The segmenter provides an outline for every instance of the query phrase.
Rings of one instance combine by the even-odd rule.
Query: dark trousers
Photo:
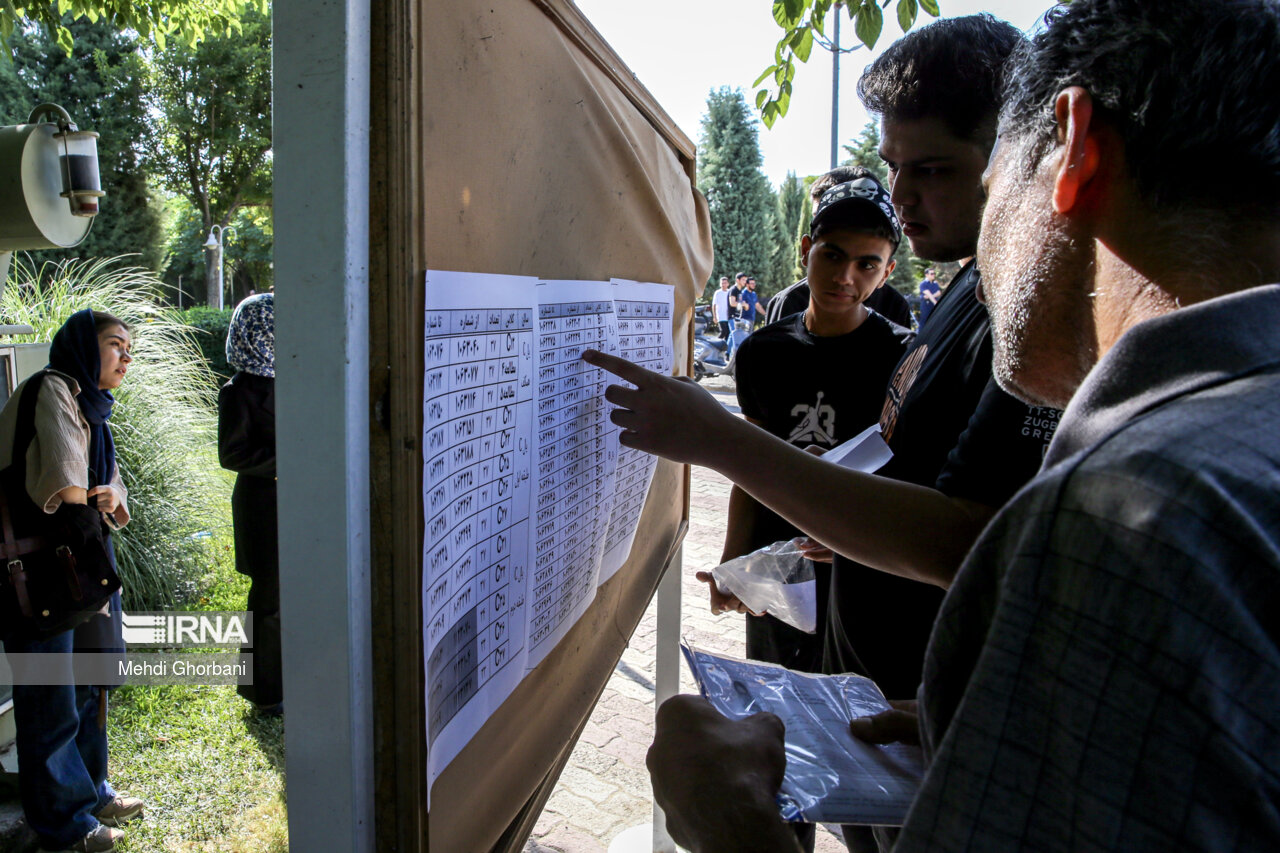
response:
[[[75,685],[72,670],[73,630],[45,640],[9,640],[4,643],[7,654],[39,653],[65,656],[65,670],[50,678],[64,683],[51,685],[13,685],[13,705],[19,766],[20,795],[27,823],[46,849],[65,849],[94,829],[99,823],[93,815],[116,796],[106,780],[108,755],[106,730],[98,725],[99,703],[105,701],[105,693],[100,687]]]
[[[721,339],[726,340],[728,339],[730,332],[730,323],[726,320],[718,323]]]
[[[237,688],[239,695],[258,705],[269,706],[280,703],[283,699],[281,673],[281,629],[278,572],[267,576],[253,576],[246,609],[252,613],[253,645],[242,647],[242,652],[253,654],[251,670],[254,682],[250,685],[242,685]]]

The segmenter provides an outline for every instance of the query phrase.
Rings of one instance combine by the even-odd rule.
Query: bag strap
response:
[[[0,488],[0,556],[6,561],[8,581],[14,589],[21,613],[30,618],[33,613],[26,582],[26,575],[21,556],[43,548],[45,543],[42,537],[30,537],[18,538],[14,532],[8,497],[4,490]],[[36,403],[40,388],[47,373],[47,369],[38,372],[27,380],[20,399],[11,461],[7,473],[14,484],[25,492],[26,452],[35,434],[34,423]]]
[[[25,485],[26,466],[26,454],[29,446],[35,435],[34,419],[39,392],[46,376],[51,372],[49,368],[44,368],[26,379],[20,399],[15,429],[12,455],[9,468],[17,475],[16,481]]]

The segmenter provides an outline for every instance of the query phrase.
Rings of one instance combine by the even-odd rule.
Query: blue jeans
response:
[[[66,848],[99,825],[93,815],[116,796],[106,780],[108,757],[106,730],[98,725],[99,702],[105,700],[105,693],[97,686],[72,686],[71,657],[75,632],[68,631],[46,640],[11,640],[4,642],[6,653],[59,653],[66,657],[63,685],[14,685],[13,696],[21,799],[27,823],[37,835],[42,846],[53,849]]]

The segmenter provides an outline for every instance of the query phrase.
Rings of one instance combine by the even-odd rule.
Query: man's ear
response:
[[[1063,152],[1054,177],[1053,202],[1055,212],[1065,215],[1079,212],[1082,205],[1087,203],[1090,191],[1096,189],[1092,182],[1098,177],[1100,158],[1099,144],[1096,136],[1098,129],[1094,120],[1092,98],[1086,90],[1076,85],[1065,89],[1058,94],[1054,106],[1059,141]]]
[[[896,268],[896,260],[890,259],[886,265],[883,275],[876,289],[878,289],[886,284],[888,279]]]
[[[799,257],[800,265],[807,271],[809,254],[813,244],[812,237],[807,234],[802,236],[799,248]]]

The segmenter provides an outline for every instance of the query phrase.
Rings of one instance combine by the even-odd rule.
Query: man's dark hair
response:
[[[875,176],[863,166],[851,165],[838,167],[816,178],[810,188],[810,197],[812,204],[816,207],[822,196],[827,190],[839,184],[848,182],[867,175]]]
[[[747,274],[744,272],[738,272],[735,276],[735,280],[738,279],[742,279],[747,277]]]
[[[1274,0],[1205,0],[1158,4],[1145,0],[1075,0],[1046,14],[1047,28],[1011,62],[1000,129],[1015,139],[1031,137],[1027,157],[1037,162],[1055,140],[1054,98],[1067,86],[1080,86],[1091,94],[1096,114],[1123,139],[1127,165],[1140,195],[1154,208],[1275,210],[1280,203],[1280,7]]]
[[[979,142],[989,148],[994,142],[996,119],[999,112],[1004,67],[1011,54],[1026,40],[1014,26],[985,14],[943,19],[904,35],[865,69],[857,85],[858,95],[868,112],[893,120],[941,119],[956,137]]]
[[[898,236],[885,220],[884,215],[877,212],[873,204],[840,204],[827,212],[816,226],[811,226],[811,238],[815,240],[825,233],[837,230],[849,230],[867,233],[888,240],[895,251],[898,245]],[[815,207],[822,194],[833,186],[862,178],[868,178],[883,186],[874,173],[861,165],[839,167],[821,176],[815,181],[814,186],[827,182],[821,192],[810,192],[815,195]]]

